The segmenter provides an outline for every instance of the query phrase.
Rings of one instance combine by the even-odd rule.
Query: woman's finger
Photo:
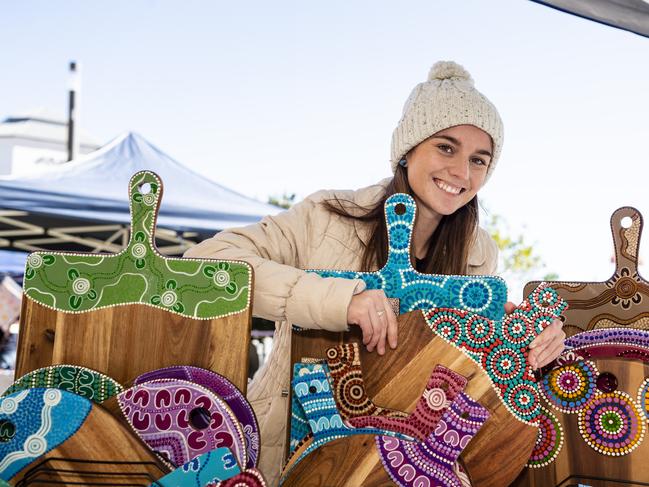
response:
[[[374,303],[380,329],[379,333],[380,337],[377,346],[377,351],[379,355],[383,355],[385,353],[386,345],[387,329],[388,317],[385,311],[383,302],[385,298],[382,292],[377,298]]]
[[[373,332],[371,324],[369,320],[369,314],[367,319],[359,320],[358,326],[361,328],[363,339],[363,344],[367,346],[371,341],[373,336]]]
[[[561,336],[562,334],[562,339],[565,338],[565,334],[562,330],[563,323],[559,320],[555,319],[552,323],[545,328],[530,344],[529,347],[531,349],[540,348],[544,345],[548,344],[557,336]]]
[[[552,346],[548,346],[539,356],[537,360],[537,368],[541,368],[551,362],[560,355],[563,351],[565,347],[563,340],[558,340],[555,342],[553,342]]]
[[[397,318],[394,312],[390,303],[386,297],[383,302],[387,320],[387,337],[389,345],[393,350],[397,347],[398,337],[398,325]]]
[[[367,346],[367,350],[371,352],[375,349],[381,340],[382,332],[381,318],[378,316],[377,311],[371,301],[368,306],[368,314],[369,320],[371,324],[373,336],[370,342]]]

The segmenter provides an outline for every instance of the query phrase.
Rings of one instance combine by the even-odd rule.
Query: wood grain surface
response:
[[[302,357],[323,358],[327,349],[344,342],[357,341],[361,350],[361,362],[366,389],[369,397],[379,406],[411,412],[418,401],[435,366],[441,364],[468,378],[469,382],[465,392],[489,410],[491,416],[462,454],[461,459],[475,487],[504,487],[514,480],[528,460],[537,435],[537,428],[521,422],[508,411],[493,388],[490,380],[484,370],[463,353],[434,334],[427,325],[420,310],[398,316],[399,329],[397,349],[387,351],[384,356],[368,352],[362,345],[360,330],[355,327],[348,333],[334,333],[319,331],[302,331],[293,333],[292,348],[292,361],[299,361]],[[304,470],[310,465],[312,473],[325,483],[294,483],[293,475],[298,475],[298,469],[286,480],[291,482],[285,485],[339,485],[327,477],[327,471],[337,479],[352,475],[361,464],[369,477],[379,479],[374,467],[382,469],[372,441],[349,438],[335,441],[341,451],[318,453],[325,458],[339,458],[332,472],[329,463],[318,464],[317,457],[311,454],[302,461]],[[380,479],[373,483],[354,485],[384,485]],[[353,454],[345,454],[351,447],[360,449]],[[353,441],[352,446],[345,443]]]
[[[251,307],[238,314],[211,320],[198,320],[177,315],[161,309],[139,304],[130,304],[81,313],[68,313],[51,309],[28,299],[24,299],[20,335],[17,354],[16,377],[41,367],[53,364],[72,364],[86,367],[102,372],[122,384],[127,385],[142,373],[173,365],[191,365],[208,369],[224,375],[245,394],[247,386],[248,360],[251,320]]]
[[[579,431],[577,414],[567,414],[551,409],[562,425],[564,432],[564,445],[555,462],[543,468],[537,469],[527,469],[512,483],[512,487],[543,487],[576,485],[580,483],[595,487],[614,487],[634,485],[649,485],[649,440],[645,437],[638,447],[627,455],[615,457],[600,454],[588,445],[582,438]],[[645,377],[649,376],[649,366],[640,361],[621,359],[593,359],[600,373],[605,372],[613,373],[618,381],[618,390],[626,392],[635,400],[638,389]]]
[[[72,485],[78,481],[83,485],[103,485],[148,485],[153,481],[162,477],[170,471],[140,439],[101,406],[94,405],[82,426],[74,435],[57,447],[48,452],[16,474],[11,481],[13,485],[35,485],[46,484],[51,485],[53,481],[63,485]]]

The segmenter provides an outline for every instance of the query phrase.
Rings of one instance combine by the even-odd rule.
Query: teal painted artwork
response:
[[[221,447],[203,454],[189,461],[160,479],[150,485],[150,487],[203,487],[207,485],[213,485],[221,481],[226,480],[235,476],[241,472],[236,460],[231,451],[225,447]]]
[[[124,390],[123,386],[109,377],[96,371],[83,367],[72,365],[54,365],[35,370],[26,374],[14,382],[1,396],[6,396],[19,391],[38,387],[53,388],[63,390],[77,394],[97,404],[101,403],[107,399],[118,394]]]
[[[91,402],[75,394],[57,389],[35,388],[17,392],[0,400],[0,478],[8,480],[25,467],[75,434],[84,422],[93,407]]]
[[[365,434],[384,436],[391,436],[408,441],[414,441],[412,437],[401,433],[372,427],[349,427],[343,420],[335,400],[328,377],[330,372],[327,364],[294,363],[292,390],[302,409],[304,417],[309,429],[309,433],[313,433],[313,441],[300,455],[294,463],[292,468],[319,447],[336,439],[354,435]],[[283,473],[284,477],[288,476],[288,472]]]
[[[35,252],[28,256],[23,286],[26,297],[53,310],[67,312],[85,312],[119,305],[143,304],[163,309],[184,316],[199,319],[213,319],[242,312],[250,306],[252,269],[246,262],[197,259],[166,258],[159,254],[154,245],[155,224],[162,195],[162,182],[156,174],[148,171],[135,173],[129,184],[129,200],[131,215],[131,233],[128,245],[121,253],[110,255],[51,252]]]
[[[491,320],[500,320],[504,315],[504,305],[507,299],[507,286],[502,278],[495,276],[479,276],[457,275],[423,274],[413,268],[410,259],[411,240],[416,214],[416,204],[413,198],[406,194],[398,193],[389,197],[385,203],[385,214],[388,232],[389,249],[387,262],[383,268],[375,272],[362,272],[327,270],[309,270],[325,277],[337,277],[363,280],[369,289],[382,289],[387,297],[399,299],[399,313],[436,308],[455,308],[479,314]]]

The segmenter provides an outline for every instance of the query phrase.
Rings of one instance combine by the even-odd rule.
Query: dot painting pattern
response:
[[[532,340],[566,308],[566,303],[550,286],[540,284],[519,307],[500,321],[494,321],[465,311],[454,309],[432,309],[424,313],[425,320],[434,332],[448,342],[460,349],[482,366],[490,378],[494,388],[512,414],[522,421],[536,425],[540,411],[540,400],[534,374],[527,361],[528,347]]]
[[[213,371],[193,366],[172,366],[145,373],[137,377],[133,384],[137,385],[159,379],[179,379],[192,382],[207,389],[223,400],[232,411],[241,425],[245,438],[247,458],[246,468],[252,468],[257,465],[260,447],[260,441],[259,428],[256,417],[249,403],[241,391],[225,377]]]
[[[410,259],[410,247],[416,212],[416,204],[413,198],[406,194],[398,193],[389,197],[385,203],[385,213],[388,232],[388,260],[381,270],[374,272],[363,272],[328,270],[309,270],[325,277],[335,277],[364,280],[368,289],[382,289],[388,298],[399,299],[401,313],[436,307],[455,308],[479,314],[489,319],[498,320],[504,316],[504,305],[507,299],[507,286],[502,278],[495,276],[469,276],[426,274],[420,273],[413,268]],[[396,208],[406,209],[400,215]]]
[[[327,364],[311,364],[301,363],[294,365],[294,372],[292,386],[296,396],[301,405],[313,437],[308,447],[301,453],[292,466],[293,467],[303,460],[306,456],[319,447],[338,438],[361,434],[396,436],[410,441],[413,437],[390,431],[370,427],[364,428],[351,428],[344,423],[335,402],[328,377],[329,373]],[[287,476],[290,470],[283,472],[283,477]]]
[[[408,415],[400,411],[392,410],[375,405],[367,395],[365,389],[360,360],[360,355],[357,343],[349,343],[327,349],[326,369],[337,408],[344,421],[360,416],[383,416],[399,418],[404,418]],[[289,454],[291,454],[311,436],[311,431],[303,409],[293,389],[292,392]]]
[[[25,467],[75,434],[85,421],[92,408],[92,402],[78,395],[62,390],[50,388],[35,388],[20,391],[0,399],[0,424],[6,427],[10,423],[14,428],[13,435],[0,442],[0,478],[7,481]]]
[[[462,480],[455,474],[454,467],[460,454],[489,417],[488,410],[461,392],[444,412],[433,431],[423,442],[405,441],[398,438],[384,437],[377,437],[375,441],[383,467],[393,481],[400,487],[418,486],[423,487],[443,486],[448,487],[462,487]]]
[[[6,396],[22,390],[38,387],[54,388],[74,393],[96,403],[100,403],[123,391],[123,387],[112,378],[88,368],[72,365],[54,365],[35,370],[24,375],[11,385],[2,396]]]
[[[648,416],[645,409],[648,379],[643,382],[638,391],[637,402],[625,392],[617,391],[617,380],[613,374],[606,372],[600,373],[595,363],[568,351],[557,361],[560,365],[544,375],[540,384],[541,395],[550,407],[568,414],[577,414],[580,436],[592,448],[600,454],[611,456],[626,455],[638,446],[644,438]],[[555,460],[564,441],[561,425],[551,412],[545,411],[539,423],[540,431],[531,457],[528,463],[529,467],[543,467]]]
[[[649,420],[649,378],[646,378],[640,386],[638,391],[637,402],[639,405],[640,409],[644,415],[646,420]]]
[[[604,455],[618,456],[627,454],[637,447],[643,439],[645,432],[645,416],[641,414],[632,398],[626,393],[619,391],[602,394],[592,399],[579,413],[579,428],[581,435],[589,446]]]
[[[224,481],[234,477],[241,473],[240,469],[234,456],[229,448],[224,447],[220,447],[197,456],[151,484],[150,487],[159,486],[165,487],[196,486],[201,487],[209,485],[216,485],[217,482]]]
[[[597,392],[596,384],[597,370],[593,362],[585,361],[580,361],[557,368],[544,375],[541,384],[542,391],[547,401],[555,408],[561,411],[569,413],[578,412]]]
[[[57,311],[76,313],[134,303],[144,304],[184,316],[199,319],[213,319],[239,313],[249,307],[251,296],[252,269],[246,262],[169,258],[161,256],[154,246],[154,235],[157,212],[162,194],[162,184],[157,175],[148,171],[135,173],[129,184],[129,201],[132,223],[130,242],[123,251],[114,255],[102,255],[83,253],[38,252],[30,254],[27,260],[23,289],[27,298]],[[141,189],[146,184],[151,190],[146,194]]]
[[[119,406],[122,413],[133,430],[149,447],[158,452],[172,465],[180,466],[202,454],[219,447],[226,447],[231,450],[239,465],[246,465],[246,452],[244,436],[240,425],[232,411],[223,400],[208,389],[191,382],[179,379],[158,379],[133,386],[117,396]]]

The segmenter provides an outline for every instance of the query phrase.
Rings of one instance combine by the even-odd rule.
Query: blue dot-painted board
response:
[[[229,448],[221,447],[200,455],[179,467],[162,478],[151,484],[151,487],[202,487],[208,485],[213,485],[221,481],[226,480],[235,476],[241,472],[236,459]]]
[[[404,313],[419,309],[442,308],[455,308],[478,314],[492,320],[502,319],[507,298],[507,286],[502,278],[495,276],[480,276],[425,274],[419,272],[412,267],[410,256],[412,236],[416,214],[416,204],[413,198],[407,194],[399,193],[387,198],[384,208],[387,225],[389,249],[387,261],[383,268],[375,272],[365,272],[326,270],[309,270],[325,277],[338,277],[363,280],[369,289],[382,289],[388,298],[399,298],[399,312]]]
[[[75,394],[60,390],[47,388],[35,388],[17,392],[0,400],[0,478],[8,481],[18,472],[32,462],[74,435],[84,422],[92,407],[91,402]]]
[[[291,458],[289,470],[317,448],[338,438],[363,434],[392,436],[413,442],[414,438],[404,434],[384,429],[369,427],[351,427],[344,423],[334,397],[329,378],[330,372],[326,363],[303,363],[294,365],[292,388],[302,408],[309,430],[313,435],[312,441],[295,458]]]
[[[105,485],[109,485],[119,477],[120,484],[139,485],[143,477],[154,480],[163,476],[170,471],[151,450],[105,409],[78,394],[55,388],[36,387],[19,391],[0,399],[0,478],[20,486],[28,476],[32,479],[43,474],[43,480],[52,476],[62,485],[69,485],[87,478],[89,467],[106,474]],[[80,463],[86,465],[85,470],[79,468]]]
[[[494,321],[501,320],[504,316],[504,305],[507,300],[507,286],[502,278],[495,276],[482,276],[423,274],[413,268],[410,259],[410,253],[416,213],[416,204],[413,198],[406,194],[398,193],[385,200],[384,211],[388,233],[388,259],[383,268],[375,272],[365,272],[318,269],[308,270],[324,277],[338,277],[350,279],[361,279],[366,283],[367,289],[382,289],[388,298],[398,299],[400,314],[416,310],[427,310],[433,308],[453,308],[477,314]],[[341,343],[341,333],[336,337],[328,332],[293,328],[301,333],[293,334],[292,340],[291,363],[297,363],[304,357],[324,357],[327,349]],[[290,450],[290,439],[287,443],[287,455]]]

